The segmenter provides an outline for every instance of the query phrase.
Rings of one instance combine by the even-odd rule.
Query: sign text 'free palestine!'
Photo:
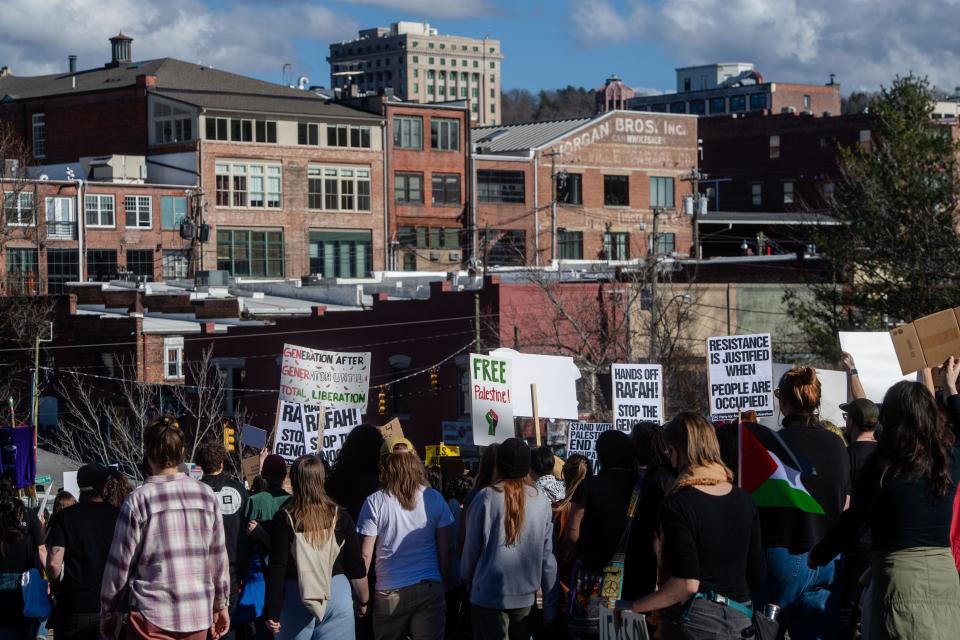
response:
[[[367,352],[356,353],[324,351],[284,344],[280,384],[280,400],[291,402],[337,408],[357,408],[362,414],[366,411],[368,400],[371,354]]]
[[[771,334],[738,335],[707,338],[707,349],[709,372],[710,415],[713,420],[735,420],[742,411],[754,410],[760,418],[773,415],[772,362]]]
[[[475,354],[470,354],[470,371],[471,411],[474,445],[485,446],[500,442],[515,435],[511,397],[511,361],[506,359]]]

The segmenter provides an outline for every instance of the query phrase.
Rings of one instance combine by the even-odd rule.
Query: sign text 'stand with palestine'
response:
[[[511,397],[511,362],[506,359],[475,354],[470,354],[470,370],[471,412],[474,444],[484,446],[500,442],[515,435]]]
[[[368,399],[371,356],[370,352],[354,353],[324,351],[284,344],[280,384],[280,399],[284,401],[338,408],[356,408],[362,413],[366,411]]]
[[[735,420],[742,411],[753,410],[761,417],[773,415],[772,354],[770,333],[750,335],[713,337],[707,339],[709,378],[710,413],[713,420]]]
[[[657,364],[612,364],[611,368],[613,391],[613,424],[616,429],[629,433],[637,422],[651,422],[659,425],[663,423],[663,385],[662,366]]]

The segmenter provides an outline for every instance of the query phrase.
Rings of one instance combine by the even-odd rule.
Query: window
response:
[[[39,294],[38,283],[38,251],[34,249],[6,248],[6,277],[7,293],[11,295],[24,294]]]
[[[253,142],[253,131],[254,121],[247,119],[231,119],[230,123],[231,141],[242,142]]]
[[[371,231],[310,231],[309,236],[309,248],[310,272],[325,278],[363,278],[370,277],[372,270],[373,249]]]
[[[319,146],[319,131],[320,125],[316,123],[298,123],[298,145],[306,145]]]
[[[522,171],[478,170],[477,174],[478,192],[478,198],[480,202],[499,203],[514,203],[523,204],[525,200],[525,173]]]
[[[692,83],[692,79],[690,78],[684,78],[683,83],[684,87],[684,91],[691,91]]]
[[[794,183],[791,181],[787,181],[782,183],[783,189],[783,204],[792,204],[794,201]]]
[[[769,138],[769,156],[771,159],[780,158],[780,135],[770,135]]]
[[[186,218],[187,212],[187,198],[182,196],[161,196],[161,229],[174,230],[179,230],[181,222]]]
[[[164,348],[164,378],[179,380],[184,378],[183,369],[183,354],[184,340],[182,336],[167,336],[163,338]]]
[[[417,271],[417,258],[416,253],[410,252],[405,252],[403,255],[403,271]]]
[[[608,175],[604,175],[604,206],[629,206],[629,176]]]
[[[48,239],[69,240],[76,240],[76,219],[74,215],[74,197],[46,197],[45,203],[47,235]]]
[[[212,140],[227,141],[228,137],[229,120],[226,118],[216,118],[207,116],[205,119],[205,139]]]
[[[697,100],[691,100],[688,104],[689,112],[690,114],[703,115],[706,113],[706,105],[704,99],[699,99]]]
[[[656,237],[656,255],[661,256],[667,256],[673,254],[676,249],[676,234],[671,232],[659,232]]]
[[[420,56],[414,55],[412,59],[413,63],[419,63],[419,57]],[[416,43],[415,44],[416,46]]]
[[[85,201],[85,220],[88,227],[115,227],[115,200],[113,195],[86,195],[84,199]]]
[[[432,174],[432,204],[435,206],[455,206],[460,205],[461,200],[460,195],[460,174]]]
[[[152,224],[151,209],[151,196],[126,196],[124,200],[125,216],[125,225],[129,228],[151,228]]]
[[[277,143],[277,125],[276,121],[267,121],[257,120],[255,124],[255,141],[258,143]]]
[[[395,175],[395,182],[394,186],[395,196],[396,203],[423,203],[423,173],[403,173],[397,172]]]
[[[458,120],[444,119],[434,118],[431,122],[431,148],[435,150],[452,151],[459,151],[460,147],[460,124]]]
[[[495,69],[496,67],[494,60],[493,62],[492,60],[489,64],[490,69]]]
[[[526,255],[525,232],[518,230],[507,230],[485,229],[480,235],[480,242],[481,250],[487,264],[494,266],[517,266],[526,264]]]
[[[189,252],[186,250],[162,250],[161,267],[162,276],[165,280],[174,279],[186,279],[189,275]]]
[[[394,116],[394,146],[407,149],[422,149],[422,118],[411,116]]]
[[[555,175],[556,183],[556,193],[557,201],[561,203],[576,205],[582,205],[582,174],[574,174],[561,172]]]
[[[709,109],[711,114],[724,113],[726,112],[726,97],[714,97],[709,99]]]
[[[272,231],[253,229],[217,229],[217,269],[229,271],[233,276],[262,277],[284,277],[284,255],[283,234],[281,230]]]
[[[159,102],[153,102],[154,144],[167,144],[193,140],[193,113],[187,109]]]
[[[230,162],[217,162],[216,167],[216,206],[229,207],[257,208],[282,209],[282,166],[269,164],[245,164]]]
[[[670,103],[669,108],[670,113],[681,114],[686,113],[686,103],[682,101],[676,101]]]
[[[835,186],[833,182],[823,182],[821,189],[823,197],[829,201],[833,199],[835,191]]]
[[[751,94],[749,97],[750,110],[759,110],[766,109],[767,105],[767,101],[766,94],[760,93],[758,94]]]
[[[117,251],[105,249],[87,249],[86,253],[88,281],[97,282],[106,282],[116,279],[118,271],[117,264]]]
[[[327,125],[327,146],[336,147],[370,148],[370,128],[345,125]]]
[[[558,259],[577,260],[583,259],[583,233],[580,231],[570,231],[563,229],[559,229],[557,233],[557,243]]]
[[[810,110],[811,106],[811,97],[812,96],[804,94],[802,99],[802,103],[804,111],[805,110]]]
[[[80,278],[78,253],[76,249],[51,249],[47,248],[47,283],[48,293],[52,295],[64,294],[66,282],[78,282]]]
[[[753,206],[762,206],[762,183],[755,183],[751,185],[751,201]]]
[[[662,207],[666,209],[672,209],[674,206],[673,191],[673,178],[665,178],[658,176],[650,176],[650,207]]]
[[[730,96],[730,112],[746,111],[746,96],[742,95],[736,96]]]
[[[29,226],[35,224],[35,218],[34,195],[33,191],[20,191],[18,192],[7,192],[3,194],[3,203],[7,224],[14,226]]]
[[[605,259],[616,261],[624,261],[629,260],[629,233],[625,232],[606,232],[603,238]]]
[[[146,278],[151,282],[154,277],[154,250],[150,249],[128,249],[126,253],[126,266],[127,270],[135,275]]]
[[[36,113],[32,115],[32,149],[34,158],[44,158],[46,154],[45,113]]]
[[[332,211],[371,211],[370,168],[309,165],[308,170],[308,208]]]

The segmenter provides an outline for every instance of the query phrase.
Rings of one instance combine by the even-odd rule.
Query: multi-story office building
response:
[[[441,34],[427,23],[396,22],[389,28],[377,28],[361,30],[357,39],[330,45],[331,87],[345,90],[355,84],[361,92],[379,92],[389,88],[403,101],[425,103],[469,100],[472,121],[482,125],[493,125],[501,122],[500,101],[501,91],[500,74],[503,55],[499,40],[486,38],[480,39]]]

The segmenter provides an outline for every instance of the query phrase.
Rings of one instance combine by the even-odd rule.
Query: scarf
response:
[[[675,492],[687,487],[694,486],[711,486],[721,484],[725,482],[733,483],[733,474],[725,465],[718,463],[712,463],[705,466],[691,466],[684,470],[679,476],[671,493]]]

